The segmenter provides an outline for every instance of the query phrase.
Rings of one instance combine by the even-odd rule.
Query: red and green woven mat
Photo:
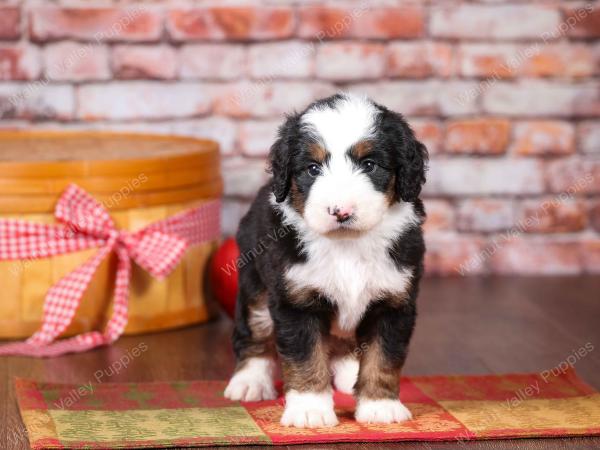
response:
[[[195,381],[140,383],[117,383],[70,385],[52,384],[16,379],[16,389],[21,413],[33,449],[187,447],[215,445],[353,442],[453,440],[460,441],[479,439],[600,435],[600,394],[579,380],[572,371],[547,379],[538,374],[483,376],[404,377],[401,382],[401,399],[413,414],[414,420],[395,425],[363,425],[353,420],[354,400],[348,395],[335,393],[336,409],[341,424],[333,428],[313,429],[286,428],[279,425],[284,400],[249,403],[231,402],[223,397],[224,381]]]

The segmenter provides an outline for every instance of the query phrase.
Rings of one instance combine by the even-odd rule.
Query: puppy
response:
[[[425,248],[421,228],[426,214],[419,196],[425,177],[427,153],[401,115],[367,99],[347,94],[339,94],[315,102],[302,112],[288,116],[270,152],[271,181],[260,190],[249,211],[241,222],[237,237],[241,255],[238,261],[239,286],[233,343],[237,361],[235,372],[225,391],[225,396],[231,400],[255,401],[276,398],[273,382],[276,355],[281,361],[286,401],[281,423],[286,426],[305,427],[335,426],[338,422],[334,409],[331,381],[339,391],[354,394],[357,399],[356,418],[359,422],[376,423],[400,422],[411,418],[410,411],[399,401],[399,378],[415,322],[415,307]]]

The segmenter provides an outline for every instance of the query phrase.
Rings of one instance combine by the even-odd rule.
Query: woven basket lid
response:
[[[121,192],[128,191],[113,209],[120,209],[166,203],[190,201],[196,198],[219,197],[222,190],[218,146],[216,142],[208,140],[160,135],[96,132],[60,132],[0,131],[0,213],[51,212],[58,197],[70,183],[75,183],[102,201],[111,198]]]

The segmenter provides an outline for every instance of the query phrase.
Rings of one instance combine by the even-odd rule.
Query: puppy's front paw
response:
[[[224,393],[225,397],[231,400],[248,402],[253,401],[270,400],[275,399],[277,395],[274,387],[269,383],[257,380],[237,379],[234,376],[230,381]]]
[[[331,427],[338,424],[338,420],[334,411],[332,393],[329,391],[320,393],[312,392],[300,392],[292,390],[286,394],[286,403],[284,412],[280,423],[285,426],[291,426],[302,428]]]
[[[379,400],[359,400],[356,410],[355,417],[358,422],[367,423],[383,423],[388,424],[393,423],[397,423],[412,419],[412,415],[408,409],[398,400],[384,399]]]
[[[271,400],[277,398],[277,393],[274,387],[273,380],[273,368],[274,362],[267,358],[251,358],[245,362],[242,368],[234,374],[224,392],[224,396],[230,400],[239,401],[252,401]]]

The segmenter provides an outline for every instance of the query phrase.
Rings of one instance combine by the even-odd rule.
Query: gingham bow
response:
[[[131,273],[131,259],[155,277],[164,278],[174,269],[189,246],[216,238],[219,232],[220,201],[212,201],[151,224],[136,232],[118,230],[106,209],[92,197],[76,185],[70,185],[62,195],[55,209],[55,216],[61,224],[55,225],[41,224],[11,219],[0,220],[0,260],[24,260],[42,258],[99,247],[99,251],[79,267],[67,275],[50,288],[45,299],[42,327],[25,342],[17,342],[0,346],[0,355],[23,355],[44,357],[82,351],[113,342],[121,335],[127,323],[129,282]],[[103,333],[95,331],[54,342],[57,337],[70,325],[83,295],[99,265],[111,252],[115,252],[118,258],[113,305],[113,313]]]

